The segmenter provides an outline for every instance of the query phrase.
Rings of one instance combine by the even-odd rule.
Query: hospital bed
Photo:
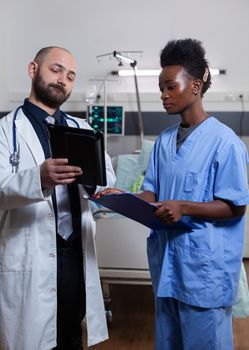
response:
[[[146,285],[151,284],[151,282],[146,253],[146,240],[149,234],[150,229],[134,221],[120,215],[112,213],[107,210],[95,211],[94,217],[96,220],[96,243],[98,262],[107,319],[108,323],[112,321],[112,312],[110,307],[111,297],[111,285],[116,284],[135,284]]]
[[[107,316],[110,322],[111,318],[110,310],[108,310],[108,305],[111,299],[110,285],[115,284],[151,284],[146,253],[146,240],[149,234],[150,229],[136,222],[102,207],[93,206],[93,215],[96,222],[96,245],[99,268],[104,298],[108,314]],[[144,140],[141,149],[141,153],[127,154],[118,156],[116,171],[117,178],[116,187],[128,191],[133,187],[134,192],[138,191],[139,184],[139,179],[143,174],[147,166],[149,158],[154,142],[149,140]]]
[[[134,221],[124,217],[118,214],[114,214],[104,210],[96,214],[93,217],[99,216],[96,222],[96,242],[98,262],[102,284],[104,297],[107,303],[110,299],[110,293],[109,284],[151,284],[146,253],[146,239],[149,234],[149,228],[146,227]]]

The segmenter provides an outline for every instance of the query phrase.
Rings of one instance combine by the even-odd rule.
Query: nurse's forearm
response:
[[[155,193],[154,193],[150,191],[145,191],[143,192],[137,193],[136,195],[140,198],[148,202],[152,203],[156,201],[156,198]]]
[[[212,219],[223,219],[235,217],[239,217],[244,215],[246,210],[246,206],[235,206],[231,203],[220,200],[215,200],[210,202],[200,202],[184,201],[180,201],[181,210],[183,215],[200,217]]]

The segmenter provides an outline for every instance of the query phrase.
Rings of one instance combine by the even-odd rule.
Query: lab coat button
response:
[[[55,258],[55,254],[54,253],[50,253],[49,256],[49,257],[54,258]]]
[[[56,292],[56,288],[52,288],[50,292],[52,293],[50,294],[55,294]]]
[[[50,213],[49,215],[49,219],[52,220],[53,220],[53,216],[54,218],[53,214]]]

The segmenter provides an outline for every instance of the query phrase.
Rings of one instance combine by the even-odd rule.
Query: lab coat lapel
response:
[[[18,136],[17,138],[19,137],[23,138],[26,143],[28,146],[32,154],[37,165],[41,164],[44,160],[45,159],[43,150],[39,140],[36,134],[36,133],[27,117],[26,117],[22,111],[21,109],[18,113],[15,123]]]

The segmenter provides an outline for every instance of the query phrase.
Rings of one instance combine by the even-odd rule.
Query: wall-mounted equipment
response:
[[[119,106],[107,105],[107,116],[106,120],[107,124],[107,136],[122,136],[126,133],[124,132],[125,124],[125,115],[123,106]],[[89,105],[87,109],[87,121],[92,127],[95,131],[104,131],[104,105]]]

